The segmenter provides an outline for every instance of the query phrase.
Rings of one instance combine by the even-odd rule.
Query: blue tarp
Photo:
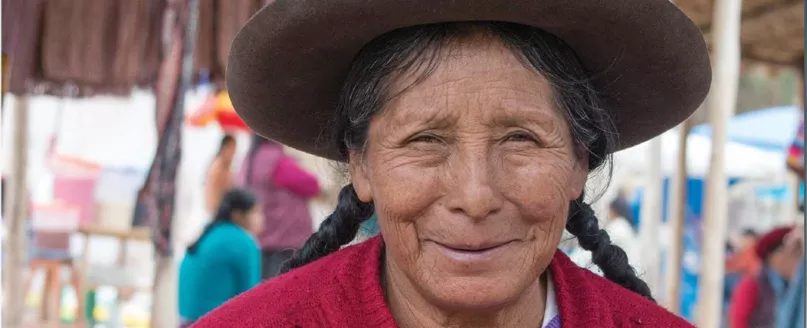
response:
[[[737,115],[729,120],[727,126],[727,136],[729,141],[738,143],[769,151],[778,151],[785,152],[792,142],[798,128],[802,113],[798,107],[792,106],[783,106],[756,110]],[[705,124],[694,127],[691,133],[697,135],[711,137],[712,129],[710,125]]]

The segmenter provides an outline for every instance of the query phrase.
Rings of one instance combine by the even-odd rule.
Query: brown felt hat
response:
[[[711,70],[708,52],[701,32],[685,14],[668,0],[337,0],[277,0],[261,10],[240,30],[231,47],[227,75],[227,86],[236,111],[256,133],[302,151],[337,160],[344,160],[336,149],[328,149],[321,141],[335,110],[340,89],[353,59],[365,44],[384,33],[403,27],[444,22],[477,21],[504,21],[537,27],[562,39],[575,51],[614,114],[620,142],[619,149],[627,148],[647,140],[675,126],[693,113],[705,98],[711,82]]]

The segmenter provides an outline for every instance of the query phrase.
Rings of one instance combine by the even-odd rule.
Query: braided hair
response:
[[[572,138],[576,147],[588,153],[590,171],[605,171],[610,179],[611,171],[611,153],[617,148],[616,131],[602,95],[595,90],[590,78],[574,52],[564,41],[542,30],[514,23],[496,22],[465,22],[461,23],[443,23],[402,28],[385,34],[368,43],[355,58],[343,84],[333,122],[330,140],[343,158],[347,158],[351,152],[364,152],[367,141],[367,134],[371,118],[383,110],[385,101],[394,96],[389,90],[394,79],[403,74],[418,74],[413,84],[418,83],[433,72],[439,61],[461,38],[480,32],[499,38],[529,67],[549,81],[555,92],[555,100],[569,122]],[[608,234],[598,227],[598,221],[589,205],[585,204],[582,196],[571,203],[566,229],[577,237],[582,247],[593,253],[593,260],[604,272],[606,278],[636,293],[652,300],[648,286],[636,276],[634,269],[629,265],[624,251],[611,243]],[[347,185],[340,192],[337,207],[297,253],[282,268],[281,273],[305,265],[337,250],[354,239],[361,223],[372,215],[373,205],[360,201],[352,185]]]
[[[246,189],[235,188],[228,191],[224,194],[216,214],[211,222],[206,225],[203,231],[196,241],[187,248],[187,254],[195,254],[198,249],[200,244],[209,233],[216,227],[224,223],[228,223],[232,222],[232,213],[236,211],[247,212],[251,210],[257,203],[257,198],[252,192]]]
[[[572,202],[569,217],[565,229],[578,238],[579,243],[582,248],[592,253],[592,262],[600,268],[607,279],[618,284],[647,298],[653,300],[650,289],[646,283],[637,277],[635,270],[630,266],[627,255],[623,249],[611,243],[608,233],[604,230],[599,228],[597,219],[590,205],[584,203],[581,198]]]

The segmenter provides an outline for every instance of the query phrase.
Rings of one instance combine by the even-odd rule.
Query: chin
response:
[[[445,277],[434,278],[422,286],[426,295],[432,298],[434,302],[444,309],[452,311],[495,311],[505,307],[509,304],[516,301],[527,290],[531,283],[523,281],[526,277],[497,278],[480,276],[468,277],[449,276]]]

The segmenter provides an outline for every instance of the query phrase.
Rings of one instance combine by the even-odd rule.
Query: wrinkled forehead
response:
[[[532,120],[544,121],[562,119],[557,107],[552,86],[543,76],[523,60],[520,55],[494,36],[480,32],[455,40],[427,57],[417,58],[418,62],[409,70],[391,78],[387,99],[382,110],[395,125],[426,120],[448,120],[471,115],[479,116],[487,121]]]

